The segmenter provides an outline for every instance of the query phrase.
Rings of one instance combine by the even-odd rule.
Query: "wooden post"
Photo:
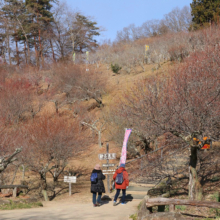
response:
[[[49,201],[48,194],[47,196],[47,191],[46,190],[42,190],[42,193],[44,197],[45,201]]]
[[[141,159],[141,175],[143,178],[143,159]]]
[[[108,193],[110,193],[110,183],[109,176],[107,173],[107,187]],[[107,142],[106,148],[106,152],[108,156],[109,150],[109,144]],[[109,160],[107,156],[107,171],[108,173],[108,171],[109,165],[108,167],[109,163]]]
[[[71,182],[69,182],[69,196],[71,196]],[[71,176],[71,173],[69,173],[69,176]]]
[[[14,187],[13,192],[13,196],[14,198],[17,197],[17,187]]]
[[[169,212],[175,212],[175,205],[174,204],[170,204],[169,207]]]

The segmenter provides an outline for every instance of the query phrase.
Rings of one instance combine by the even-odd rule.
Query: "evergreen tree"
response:
[[[53,20],[53,15],[50,11],[52,7],[52,2],[56,2],[56,0],[26,0],[25,3],[26,7],[28,11],[29,21],[29,26],[30,32],[32,37],[36,55],[36,58],[37,66],[39,66],[39,59],[41,56],[42,64],[43,66],[44,60],[43,55],[42,36],[42,32],[47,30],[48,26]]]
[[[217,24],[219,22],[220,10],[220,0],[192,0],[194,1],[190,4],[191,6],[193,19],[193,23],[190,28],[192,30],[198,29],[202,27],[208,26],[211,23],[209,22]]]
[[[16,52],[13,59],[17,62],[17,65],[21,64],[20,63],[20,52],[18,46],[18,44],[21,39],[21,35],[22,31],[20,29],[20,24],[22,25],[21,18],[19,17],[23,16],[24,11],[25,13],[25,8],[24,4],[22,0],[4,0],[4,4],[1,10],[2,14],[4,15],[5,19],[7,19],[10,32],[9,41],[15,42],[16,48]],[[10,52],[9,53],[9,60],[11,64]],[[7,51],[10,51],[10,47],[9,50]]]
[[[94,39],[95,36],[99,36],[100,35],[99,31],[99,27],[95,26],[97,25],[97,23],[90,20],[86,17],[78,13],[77,13],[75,21],[73,22],[73,26],[70,31],[72,32],[75,37],[74,38],[74,51],[79,52],[86,52],[84,51],[89,50],[91,51],[98,47],[98,45],[96,39]]]

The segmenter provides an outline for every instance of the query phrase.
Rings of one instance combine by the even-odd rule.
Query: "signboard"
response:
[[[114,172],[104,172],[106,173],[102,173],[105,175],[114,175]]]
[[[116,165],[114,164],[102,164],[103,167],[114,167]]]
[[[149,46],[147,45],[145,45],[145,59],[147,56],[147,51],[149,50]]]
[[[109,160],[116,159],[116,153],[109,153],[109,145],[107,142],[106,147],[106,154],[99,154],[98,156],[100,160],[106,160],[107,163],[102,165],[102,166],[107,168],[107,170],[103,170],[103,174],[106,174],[107,176],[107,190],[109,194],[110,192],[110,175],[114,175],[115,169],[109,170],[108,169],[109,167],[113,167],[112,168],[116,165],[114,164],[109,164]]]
[[[100,160],[107,160],[116,159],[116,153],[107,153],[105,154],[99,154],[98,156]]]
[[[113,170],[101,170],[104,172],[115,172],[115,169],[111,169]]]
[[[89,60],[89,51],[86,51],[86,59]]]
[[[76,183],[76,176],[64,176],[64,182],[72,183]]]
[[[145,45],[145,50],[146,52],[149,48],[149,46],[147,45]]]

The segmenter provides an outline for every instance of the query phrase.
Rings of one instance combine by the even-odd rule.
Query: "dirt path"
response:
[[[101,207],[93,207],[91,202],[86,201],[83,204],[80,200],[79,204],[72,196],[71,198],[67,198],[59,201],[55,201],[44,203],[44,207],[40,208],[26,209],[20,210],[0,211],[0,219],[3,220],[62,220],[76,220],[103,220],[128,220],[130,215],[135,213],[137,211],[137,207],[141,200],[135,200],[127,202],[126,205],[117,204],[119,205],[113,207],[112,201],[108,202],[107,200]]]

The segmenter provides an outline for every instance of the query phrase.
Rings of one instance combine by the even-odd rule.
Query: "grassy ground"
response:
[[[10,204],[7,204],[0,206],[0,210],[8,210],[21,209],[34,208],[38,207],[42,207],[44,205],[40,202],[28,203],[23,202],[25,203],[16,203],[11,200],[10,199]]]

